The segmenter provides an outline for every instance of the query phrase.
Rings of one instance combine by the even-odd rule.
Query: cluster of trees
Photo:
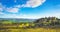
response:
[[[60,19],[59,19],[55,17],[49,17],[47,18],[46,16],[45,18],[41,18],[37,20],[34,22],[36,26],[40,27],[45,26],[43,27],[47,26],[50,27],[55,26],[53,27],[59,26],[60,28]]]

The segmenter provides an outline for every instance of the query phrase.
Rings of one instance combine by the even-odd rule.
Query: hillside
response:
[[[33,23],[37,24],[35,25],[39,27],[45,26],[43,27],[60,27],[60,19],[59,19],[55,17],[47,17],[38,19]]]
[[[23,22],[31,22],[35,20],[36,19],[29,19],[17,18],[0,18],[0,22],[6,22],[4,21],[9,22],[17,23],[20,22],[18,23]]]
[[[25,21],[26,21],[26,19],[19,19],[19,21],[24,20],[24,21],[22,22],[18,22],[17,24],[17,20],[15,23],[12,19],[10,20],[11,19],[6,20],[2,19],[1,21],[0,19],[0,32],[56,32],[60,32],[60,19],[59,19],[55,17],[45,17],[47,18],[43,18],[37,19],[33,21],[30,20],[31,22],[28,21],[28,22],[24,22]],[[14,18],[14,20],[15,20],[15,19]],[[44,30],[45,31],[43,31],[43,30]]]

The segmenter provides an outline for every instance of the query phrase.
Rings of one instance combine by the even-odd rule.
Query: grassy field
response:
[[[52,18],[43,18],[39,19],[34,22],[17,22],[19,23],[14,22],[11,20],[1,20],[0,23],[0,32],[60,32],[60,19],[58,19],[54,17]]]
[[[60,28],[53,29],[49,28],[31,28],[27,29],[4,29],[0,30],[0,32],[60,32]]]

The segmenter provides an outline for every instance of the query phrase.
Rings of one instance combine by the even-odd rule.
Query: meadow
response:
[[[60,19],[53,17],[51,18],[44,18],[38,19],[34,21],[28,22],[29,21],[25,22],[14,22],[11,20],[0,20],[0,32],[60,32]]]
[[[31,28],[27,29],[7,29],[3,30],[5,29],[1,30],[0,31],[1,32],[60,32],[60,28],[53,29],[47,28],[36,28],[32,29],[34,28]]]

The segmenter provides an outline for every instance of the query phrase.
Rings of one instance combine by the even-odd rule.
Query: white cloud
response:
[[[3,10],[0,6],[0,11],[2,11]]]
[[[8,7],[7,9],[7,6],[5,10],[8,12],[13,13],[18,13],[19,10],[20,12],[21,5],[16,5],[12,7]]]
[[[3,11],[4,7],[0,2],[0,11]]]
[[[3,15],[5,13],[1,12],[0,11],[0,15]]]
[[[18,13],[18,12],[21,7],[20,5],[16,5],[12,7],[7,7],[3,5],[2,4],[1,2],[0,5],[0,9],[1,13],[3,10],[11,13]]]
[[[30,0],[26,2],[26,4],[21,5],[24,7],[30,7],[34,8],[39,6],[43,4],[46,0]]]
[[[46,0],[29,0],[25,2],[27,3],[25,4],[23,4],[19,6],[19,5],[16,6],[20,7],[30,7],[34,8],[39,6],[43,4]],[[18,0],[14,0],[15,4],[17,1]]]
[[[0,3],[0,11],[4,11],[2,10],[12,13],[18,13],[19,9],[22,7],[30,7],[34,8],[39,6],[43,4],[45,1],[46,0],[30,0],[25,3],[27,4],[20,5],[16,5],[12,7],[8,7],[8,8],[4,6]],[[15,0],[14,0],[15,2],[17,1]]]
[[[7,18],[19,18],[30,19],[37,19],[45,17],[50,17],[48,16],[53,17],[55,17],[60,18],[59,15],[60,17],[60,13],[51,14],[53,13],[49,14],[50,13],[46,14],[40,15],[42,14],[36,15],[34,15],[30,14],[32,15],[26,14],[19,14],[21,15],[13,14],[7,14],[3,16],[0,16],[0,17]]]
[[[19,8],[23,7],[20,5],[15,5],[14,7]]]
[[[36,19],[40,17],[38,17],[25,14],[18,15],[14,14],[6,14],[2,16],[0,16],[0,18],[19,18],[30,19]]]
[[[9,7],[11,8],[7,8],[6,11],[13,13],[17,13],[19,10],[19,8],[13,7]]]

